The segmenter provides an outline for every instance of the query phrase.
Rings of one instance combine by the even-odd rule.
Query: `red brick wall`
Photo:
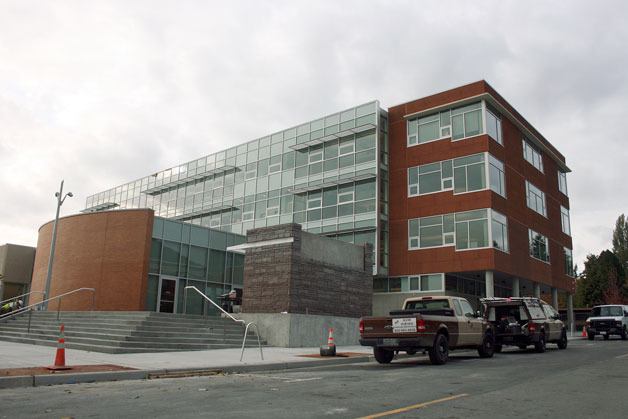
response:
[[[149,258],[154,214],[152,210],[120,210],[70,216],[59,219],[50,296],[55,296],[82,287],[95,288],[95,310],[144,310],[145,304]],[[31,289],[35,291],[44,291],[46,277],[53,223],[49,222],[40,228]],[[60,310],[71,311],[89,310],[91,306],[91,294],[85,291],[63,298]],[[50,302],[49,310],[57,310],[57,302]],[[32,302],[41,301],[36,293]]]
[[[452,142],[447,139],[411,147],[406,146],[406,121],[403,116],[488,92],[504,106],[517,115],[516,111],[483,80],[472,84],[394,107],[389,109],[390,185],[390,276],[421,273],[493,270],[573,291],[573,279],[564,274],[563,246],[572,248],[571,237],[561,232],[560,204],[569,208],[569,200],[558,190],[557,163],[543,152],[544,174],[523,159],[522,134],[516,125],[502,116],[503,147],[484,134],[460,141]],[[479,208],[493,208],[508,217],[510,254],[490,249],[456,252],[453,247],[408,251],[408,219],[440,214],[470,210]],[[456,195],[449,191],[418,197],[407,198],[407,168],[423,164],[486,151],[505,163],[506,190],[507,200],[492,191],[485,191]],[[528,227],[548,237],[550,244],[550,257],[551,265],[529,257]],[[545,192],[548,219],[527,207],[525,191],[525,178]],[[542,141],[564,162],[564,158],[541,136]],[[536,132],[526,121],[521,120],[527,128]]]

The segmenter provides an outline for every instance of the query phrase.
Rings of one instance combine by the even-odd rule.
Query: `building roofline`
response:
[[[445,97],[462,89],[473,87],[480,89],[478,93],[473,95],[448,101],[444,103],[414,112],[406,114],[402,117],[406,118],[427,113],[448,107],[457,104],[463,104],[475,100],[485,99],[494,107],[509,118],[525,135],[548,154],[558,165],[563,171],[567,172],[571,171],[565,162],[565,157],[527,120],[487,82],[484,80],[474,82],[410,101],[388,108],[391,109],[401,107],[420,101],[433,99],[440,96]]]

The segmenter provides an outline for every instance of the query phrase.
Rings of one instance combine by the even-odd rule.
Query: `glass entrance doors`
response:
[[[162,312],[171,313],[175,313],[177,303],[176,299],[177,293],[177,279],[175,278],[166,277],[162,276],[160,279],[159,289],[158,304],[157,311]]]

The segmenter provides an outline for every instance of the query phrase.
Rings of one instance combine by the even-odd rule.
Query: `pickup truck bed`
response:
[[[461,309],[460,300],[464,300],[470,310],[470,305],[466,300],[456,297],[421,297],[406,300],[403,306],[412,308],[392,311],[390,316],[374,317],[365,317],[360,320],[360,345],[373,347],[376,360],[381,363],[391,363],[395,353],[402,351],[412,354],[420,350],[427,350],[432,364],[444,364],[447,360],[450,349],[472,348],[477,349],[482,357],[492,357],[494,341],[491,326],[483,319],[467,311],[464,315]],[[459,315],[455,312],[459,310]]]

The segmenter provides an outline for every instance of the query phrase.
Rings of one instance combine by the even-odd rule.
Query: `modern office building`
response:
[[[570,296],[574,291],[566,175],[569,171],[563,156],[484,80],[384,110],[374,101],[310,121],[89,196],[84,212],[94,212],[113,209],[152,208],[158,216],[242,235],[250,229],[294,222],[302,225],[304,230],[358,244],[370,243],[374,250],[374,314],[398,307],[403,299],[414,294],[449,293],[471,297],[513,295],[545,295],[557,304],[558,291]]]

